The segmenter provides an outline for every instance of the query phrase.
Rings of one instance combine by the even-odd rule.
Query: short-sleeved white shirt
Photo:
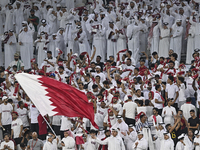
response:
[[[179,87],[179,101],[185,101],[186,100],[185,91],[185,84],[183,82]]]
[[[134,102],[131,101],[126,103],[123,105],[123,110],[125,110],[125,116],[126,118],[135,119],[135,115],[137,106],[138,105]]]
[[[11,141],[7,142],[3,141],[1,144],[0,149],[4,149],[4,145],[10,146],[9,147],[13,150],[14,150],[14,142],[10,140]]]
[[[168,84],[166,86],[166,90],[165,90],[168,94],[168,98],[173,98],[174,100],[176,96],[176,92],[180,91],[179,90],[177,85],[173,84],[172,85]],[[178,98],[176,101],[177,104],[178,100]]]
[[[28,115],[28,110],[26,108],[20,109],[22,108],[18,108],[17,111],[17,112],[19,116],[18,117],[22,120],[23,124],[23,127],[25,127],[29,126],[29,122],[27,117]]]
[[[45,61],[44,60],[44,65],[46,65],[46,71],[47,73],[55,71],[55,67],[54,67],[50,64]],[[55,65],[56,63],[56,58],[54,57],[51,58],[53,59],[47,59],[46,57],[47,60]]]
[[[9,103],[8,102],[6,106],[4,103],[0,105],[1,120],[3,126],[4,125],[8,125],[12,123],[12,117],[11,113],[13,110],[13,106]]]
[[[35,107],[32,106],[34,105],[30,105],[30,113],[31,123],[38,123],[38,119],[39,113],[38,109]]]
[[[111,125],[112,127],[117,121],[116,116],[114,114],[113,116],[109,116]],[[103,122],[108,124],[108,113],[105,117]]]
[[[161,96],[157,93],[155,91],[154,99],[156,99],[160,102],[162,102],[162,100]],[[160,109],[164,108],[163,107],[163,104],[162,103],[158,104],[159,103],[154,103],[154,107]]]
[[[12,121],[11,128],[12,129],[14,134],[14,138],[18,138],[20,133],[21,126],[23,126],[22,120],[20,118],[16,118],[18,119]]]

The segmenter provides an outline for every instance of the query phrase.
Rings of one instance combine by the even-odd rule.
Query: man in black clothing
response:
[[[96,67],[97,65],[101,67],[101,71],[103,71],[104,64],[105,63],[101,62],[101,56],[98,55],[96,58]]]
[[[199,118],[196,117],[195,112],[194,110],[190,110],[190,114],[191,116],[188,120],[188,128],[192,130],[194,132],[196,130],[198,130],[199,124]]]

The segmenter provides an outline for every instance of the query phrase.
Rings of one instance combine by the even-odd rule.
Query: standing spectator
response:
[[[61,142],[61,144],[63,148],[63,150],[67,149],[66,150],[68,149],[75,150],[76,145],[75,142],[75,141],[70,130],[65,130],[64,133],[64,137]]]
[[[38,133],[34,132],[32,134],[32,139],[29,140],[27,145],[27,149],[30,150],[43,150],[43,143],[39,138],[38,140],[37,134]]]
[[[35,32],[39,31],[37,29],[37,27],[39,23],[39,19],[36,15],[35,17],[35,10],[33,9],[30,10],[30,15],[28,19],[28,23],[32,23],[35,29]]]
[[[18,107],[17,112],[19,116],[18,116],[22,121],[24,129],[25,128],[29,128],[30,125],[29,125],[28,110],[24,107],[24,103],[21,101],[18,102],[19,109]]]
[[[178,92],[179,90],[177,86],[178,85],[176,85],[172,82],[174,82],[174,77],[172,76],[168,76],[167,84],[168,82],[167,86],[166,84],[165,97],[166,99],[170,99],[174,100],[172,102],[172,106],[174,106],[177,111],[178,109],[178,102],[179,92]]]
[[[35,105],[31,104],[30,107],[30,114],[31,126],[31,130],[32,132],[36,132],[38,136],[39,131],[38,118],[39,112],[37,108],[36,109]]]
[[[12,118],[11,114],[13,110],[13,106],[9,103],[8,104],[8,99],[5,95],[2,99],[3,102],[0,106],[0,126],[3,126],[5,129],[6,130],[2,132],[5,133],[11,133],[11,128]]]
[[[174,107],[170,105],[172,105],[172,99],[168,99],[167,106],[163,108],[162,115],[163,119],[164,117],[164,122],[165,124],[169,124],[173,125],[174,123],[174,116],[176,115],[176,111]]]
[[[18,114],[17,112],[13,112],[12,115],[13,120],[11,126],[12,131],[11,132],[11,138],[13,138],[15,142],[15,143],[18,147],[18,144],[20,144],[22,139],[22,135],[23,125],[22,121],[19,117],[18,119]]]
[[[18,42],[20,46],[20,51],[21,59],[25,65],[24,68],[25,70],[26,68],[26,70],[31,68],[31,60],[33,57],[33,40],[34,28],[31,22],[30,24],[32,25],[26,26],[28,27],[23,27],[23,29],[20,33],[19,35]]]
[[[130,95],[129,94],[128,99],[123,106],[123,117],[125,121],[128,125],[132,124],[135,125],[135,116],[137,108],[137,104],[136,103],[132,101],[132,96]]]
[[[13,57],[16,52],[16,44],[17,42],[15,34],[13,30],[9,30],[9,33],[7,30],[4,34],[3,43],[4,43],[5,55],[5,68],[7,68],[12,61],[13,59]]]
[[[183,115],[187,121],[189,121],[187,120],[191,117],[190,114],[190,110],[196,110],[194,105],[191,104],[192,99],[189,97],[188,97],[185,104],[182,105],[180,109],[183,111]]]
[[[191,116],[188,120],[188,128],[192,130],[193,131],[197,130],[199,126],[199,118],[196,117],[195,112],[194,110],[190,110],[190,114]]]

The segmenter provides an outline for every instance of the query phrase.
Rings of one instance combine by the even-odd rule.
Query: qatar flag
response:
[[[34,104],[43,116],[47,115],[48,114],[50,116],[61,115],[69,117],[81,117],[88,118],[91,122],[94,127],[98,129],[98,127],[94,121],[94,116],[93,103],[89,103],[85,93],[84,93],[69,85],[48,77],[24,73],[20,73],[15,75],[15,77],[21,86],[30,98]]]

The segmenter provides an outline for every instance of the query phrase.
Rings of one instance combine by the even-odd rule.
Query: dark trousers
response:
[[[178,112],[179,108],[178,107],[178,103],[174,103],[172,106],[176,109],[176,112]]]
[[[6,133],[11,134],[11,124],[9,125],[3,125],[3,128],[6,130],[3,131],[3,135]]]
[[[36,132],[39,136],[39,127],[38,123],[32,123],[31,126],[31,132]]]
[[[135,119],[127,118],[125,118],[125,123],[128,125],[133,124],[135,127]]]
[[[60,130],[60,126],[52,125],[53,130],[54,130],[56,135],[61,135]]]
[[[16,145],[20,144],[22,140],[22,138],[15,138],[14,140]]]
[[[158,109],[158,114],[161,115],[162,115],[162,109]]]

